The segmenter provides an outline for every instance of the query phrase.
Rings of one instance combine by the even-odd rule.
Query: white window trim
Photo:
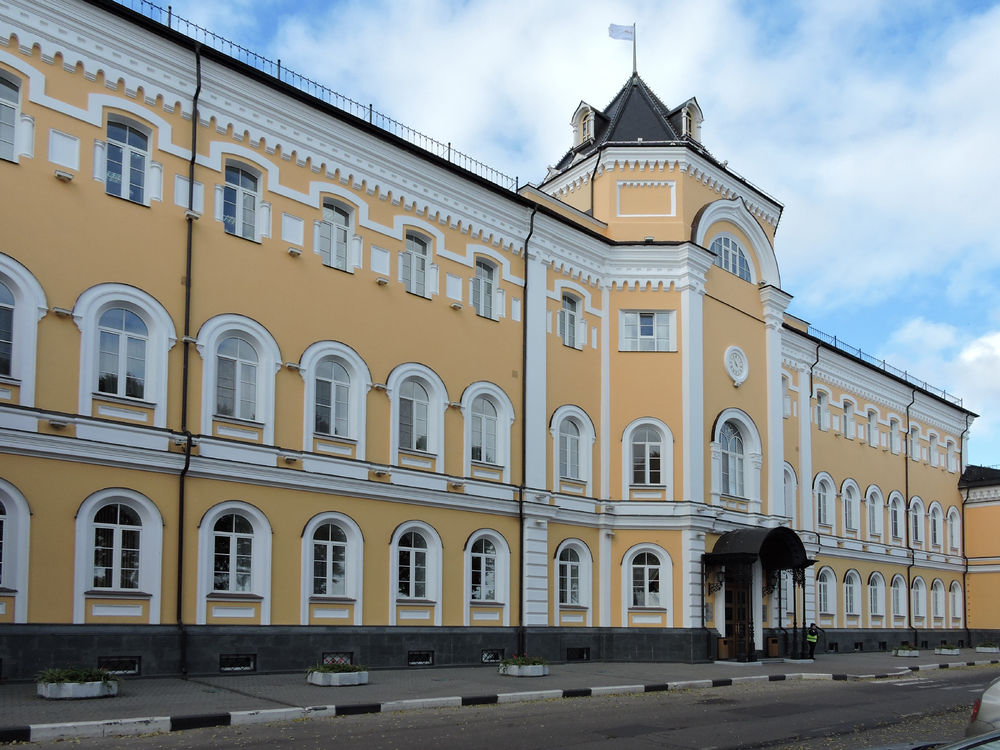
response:
[[[816,387],[814,396],[816,403],[814,408],[815,414],[815,419],[818,429],[825,432],[829,430],[831,426],[830,405],[832,398],[832,393],[824,388]],[[824,398],[821,400],[821,393]]]
[[[362,259],[363,242],[362,238],[357,232],[357,207],[351,203],[345,201],[339,197],[335,198],[324,195],[319,202],[321,218],[314,221],[313,240],[313,252],[322,258],[321,239],[320,231],[321,225],[324,221],[322,214],[323,209],[329,207],[336,207],[346,212],[348,216],[347,235],[348,233],[346,267],[342,269],[333,264],[322,263],[327,267],[353,274],[355,268],[361,268],[363,264]],[[330,257],[335,258],[335,243]]]
[[[464,547],[464,586],[463,590],[464,604],[463,609],[464,625],[469,626],[471,622],[471,608],[478,606],[496,606],[502,604],[502,625],[507,628],[510,624],[511,595],[510,586],[510,548],[504,537],[494,529],[479,529],[469,536]],[[471,600],[472,546],[478,539],[487,539],[494,544],[496,551],[496,600]]]
[[[580,607],[585,608],[585,626],[591,627],[593,619],[592,593],[593,585],[593,556],[587,544],[578,538],[569,538],[564,540],[557,546],[553,559],[552,587],[553,617],[553,626],[561,627],[559,610],[561,606],[576,608]],[[580,589],[580,604],[570,604],[562,605],[559,601],[559,576],[560,556],[566,548],[571,548],[577,552],[579,559]]]
[[[634,609],[645,609],[632,607],[632,563],[639,554],[646,553],[656,554],[660,561],[660,605],[654,609],[665,609],[665,614],[663,628],[669,628],[674,626],[673,577],[673,566],[672,559],[665,549],[656,544],[648,543],[641,543],[632,547],[624,554],[621,564],[621,583],[622,587],[621,614],[621,627],[629,627],[629,612]]]
[[[909,521],[905,500],[898,491],[894,491],[890,494],[886,503],[888,528],[886,538],[889,543],[897,540],[901,543],[905,540],[908,533],[906,525]],[[898,511],[901,534],[897,536],[892,534],[892,513],[894,503]]]
[[[886,540],[885,530],[885,506],[880,489],[875,485],[871,485],[867,490],[864,497],[866,506],[865,513],[865,526],[867,529],[867,535],[869,539],[878,539],[884,541]],[[871,527],[872,509],[873,504],[875,508],[874,513],[876,522],[875,528]]]
[[[240,169],[251,174],[257,178],[257,189],[255,193],[256,199],[254,236],[248,239],[238,232],[230,234],[224,231],[226,235],[253,242],[260,243],[263,237],[271,237],[271,204],[264,201],[265,189],[264,181],[265,173],[259,166],[243,159],[223,157],[221,161],[220,170],[221,182],[215,184],[214,195],[214,219],[224,224],[224,196],[227,185],[225,169],[229,167]]]
[[[470,278],[468,294],[469,303],[474,309],[478,317],[498,321],[500,317],[504,317],[504,292],[500,286],[503,270],[493,258],[481,255],[473,256],[472,267],[473,274]],[[482,315],[473,303],[475,298],[474,291],[478,282],[478,266],[480,262],[492,268],[493,272],[492,291],[490,296],[491,308],[491,316]]]
[[[619,332],[618,351],[623,352],[647,353],[666,352],[677,352],[676,315],[676,310],[630,309],[625,310],[619,310]],[[668,331],[667,347],[663,349],[644,350],[628,348],[625,333],[625,318],[626,314],[652,314],[656,316],[663,315],[667,317]],[[654,344],[656,343],[655,334],[655,318],[654,321]],[[642,339],[641,335],[637,340],[637,346]]]
[[[198,529],[198,566],[196,624],[206,624],[207,617],[208,599],[213,593],[214,559],[214,527],[219,518],[227,514],[236,513],[246,517],[253,527],[253,536],[250,595],[260,597],[260,625],[270,625],[272,549],[272,529],[265,514],[254,506],[241,501],[227,501],[214,506],[207,511],[200,521]]]
[[[861,518],[862,495],[858,484],[852,479],[847,479],[843,482],[840,493],[842,508],[842,519],[844,532],[853,531],[858,534],[858,538],[860,538],[862,529],[867,523],[867,518]],[[847,524],[848,501],[845,497],[849,488],[853,496],[853,501],[851,501],[854,526],[849,528]]]
[[[21,155],[31,155],[25,152],[24,136],[22,132],[24,129],[21,124],[22,116],[22,102],[24,91],[24,80],[18,76],[12,74],[5,70],[0,69],[0,77],[15,86],[17,90],[17,102],[13,104],[14,114],[14,131],[13,152],[11,160],[4,159],[0,159],[1,160],[17,164]]]
[[[386,393],[390,400],[390,465],[399,467],[399,390],[402,383],[412,377],[420,381],[427,391],[429,399],[428,412],[428,449],[426,457],[432,461],[435,472],[444,473],[445,455],[444,412],[449,406],[450,402],[445,385],[439,376],[427,366],[416,363],[406,363],[397,366],[390,374],[386,384]]]
[[[837,490],[832,478],[827,472],[819,472],[814,479],[813,488],[813,493],[816,512],[816,526],[830,527],[835,535],[837,528],[836,503]],[[827,491],[826,518],[826,523],[821,521],[819,489],[821,484],[825,486]]]
[[[28,573],[29,559],[31,510],[24,495],[10,482],[0,479],[0,500],[4,505],[6,512],[3,534],[3,567],[0,586],[15,590],[13,619],[14,623],[26,623],[27,619],[29,576]]]
[[[310,345],[299,360],[299,372],[305,383],[304,446],[307,451],[313,451],[314,439],[340,440],[345,438],[315,432],[315,395],[316,369],[320,362],[329,358],[337,361],[345,367],[351,379],[349,414],[349,434],[346,439],[356,443],[355,459],[365,460],[366,452],[367,396],[372,387],[372,379],[368,366],[357,352],[345,344],[334,341],[322,341]]]
[[[150,595],[148,607],[148,624],[160,624],[163,532],[163,521],[157,506],[146,496],[134,490],[122,488],[109,488],[94,493],[85,500],[76,514],[76,533],[75,542],[73,623],[84,624],[86,616],[86,601],[85,592],[93,589],[93,577],[94,517],[98,508],[109,503],[118,503],[128,506],[138,514],[141,521],[139,567],[139,591]],[[105,598],[114,598],[122,589],[107,589]],[[134,590],[128,589],[129,595]]]
[[[856,616],[860,618],[863,613],[863,609],[862,605],[864,592],[862,591],[863,587],[862,579],[856,570],[852,569],[844,575],[843,584],[845,611],[845,616]],[[848,595],[848,585],[849,581],[853,586],[853,595],[850,601]]]
[[[274,443],[274,422],[275,376],[283,361],[277,343],[268,331],[259,323],[247,317],[231,314],[223,314],[213,317],[204,323],[198,333],[196,346],[203,360],[201,433],[205,435],[213,435],[212,426],[216,411],[217,355],[219,344],[226,338],[231,336],[244,337],[256,348],[259,360],[257,391],[257,423],[263,424],[263,443],[269,445]],[[222,417],[223,422],[237,418]]]
[[[745,240],[728,231],[721,231],[713,234],[710,242],[702,245],[713,252],[713,265],[743,281],[756,285],[758,281],[758,275],[754,260],[759,256],[753,247],[748,244]],[[750,276],[749,282],[738,275],[738,268],[735,272],[727,269],[722,265],[722,256],[716,256],[711,248],[714,243],[723,238],[727,238],[738,246],[745,256]]]
[[[947,544],[947,552],[950,554],[962,554],[962,536],[961,517],[959,512],[952,506],[947,513],[946,521],[945,540]],[[955,546],[951,544],[952,534],[956,542]]]
[[[390,579],[389,592],[389,626],[395,626],[397,622],[397,603],[408,607],[410,600],[397,596],[398,584],[398,560],[399,540],[405,533],[413,531],[421,534],[427,543],[426,599],[412,599],[413,604],[425,605],[433,610],[433,621],[435,626],[442,625],[442,545],[440,536],[434,528],[423,521],[411,520],[398,526],[391,537],[389,548]]]
[[[901,627],[907,627],[909,620],[909,614],[907,610],[908,602],[907,585],[905,580],[900,574],[894,575],[888,588],[888,609],[891,609],[891,618],[899,617],[905,621]],[[900,593],[899,610],[895,606],[895,599],[894,590],[898,590]],[[896,624],[893,622],[893,628]]]
[[[929,614],[927,610],[927,587],[922,577],[918,576],[913,579],[911,587],[911,613],[913,619],[920,618],[924,619],[925,623],[928,618]]]
[[[930,607],[929,616],[933,619],[947,620],[947,591],[942,580],[939,578],[933,580],[929,590]],[[941,605],[937,608],[935,604]]]
[[[793,466],[786,461],[783,466],[783,479],[782,490],[783,508],[784,512],[782,514],[774,513],[774,515],[782,515],[792,521],[792,527],[794,528],[797,515],[797,507],[798,485],[797,476]],[[788,477],[791,477],[791,484],[786,481]],[[791,495],[789,498],[789,486]]]
[[[472,465],[471,452],[472,442],[472,405],[477,396],[488,396],[497,409],[497,464],[481,463],[485,466],[491,466],[502,469],[504,482],[509,484],[511,475],[511,432],[515,419],[514,407],[508,395],[498,386],[487,381],[479,381],[468,386],[462,395],[461,406],[464,422],[463,476],[472,477]]]
[[[751,512],[761,512],[761,503],[762,443],[758,429],[752,419],[740,409],[728,408],[721,412],[717,418],[713,430],[711,446],[712,466],[712,480],[711,493],[714,505],[718,505],[722,494],[722,452],[720,438],[721,432],[726,422],[734,422],[740,430],[744,445],[744,499],[749,503]]]
[[[144,175],[143,198],[142,202],[132,201],[127,195],[119,196],[109,195],[139,205],[150,206],[153,200],[161,201],[163,193],[162,178],[162,164],[154,161],[153,156],[156,149],[155,143],[157,132],[154,128],[130,116],[109,112],[103,127],[103,140],[95,140],[94,161],[94,179],[104,185],[106,191],[108,126],[111,122],[138,130],[147,136],[146,166]],[[122,192],[126,192],[125,185]],[[131,147],[126,146],[126,151]]]
[[[300,624],[309,625],[310,599],[313,595],[312,591],[313,575],[313,536],[317,528],[323,524],[334,523],[343,529],[347,538],[345,594],[344,598],[354,600],[354,611],[353,624],[360,627],[363,623],[363,591],[364,539],[362,531],[356,522],[347,515],[336,512],[323,512],[311,518],[303,530],[301,545],[301,587]]]
[[[549,430],[553,440],[553,489],[557,492],[561,491],[560,482],[564,479],[572,483],[582,483],[586,485],[585,493],[587,497],[593,497],[593,447],[596,440],[596,431],[591,420],[585,411],[578,406],[566,404],[555,410],[550,421]],[[565,419],[573,419],[580,431],[579,480],[559,476],[559,432],[561,425]]]
[[[832,618],[833,623],[832,627],[837,627],[838,609],[838,577],[831,567],[825,567],[817,572],[815,580],[816,590],[815,594],[816,598],[816,607],[818,616],[823,616]],[[820,593],[821,579],[825,579],[827,583],[827,609],[830,611],[823,611],[820,607],[821,598]]]
[[[669,501],[674,499],[674,475],[673,464],[674,440],[671,429],[661,420],[651,417],[640,417],[629,424],[624,430],[621,443],[622,449],[622,462],[621,466],[622,480],[622,500],[626,501],[630,500],[630,488],[635,487],[662,487],[664,491],[664,499]],[[659,432],[662,440],[661,461],[661,485],[632,485],[632,438],[635,431],[641,428],[651,428]]]
[[[866,588],[867,600],[867,609],[869,617],[869,627],[876,627],[870,618],[879,617],[885,618],[886,614],[886,588],[885,581],[881,573],[875,571],[869,578],[868,584]],[[873,587],[877,587],[875,600],[876,606],[876,611],[872,611],[872,591]],[[885,627],[884,624],[879,627]]]
[[[947,606],[948,610],[947,615],[949,625],[953,620],[958,619],[959,623],[953,627],[964,627],[964,595],[962,585],[957,581],[953,581],[948,589],[947,596]],[[957,607],[953,606],[956,592],[959,601],[961,605]]]
[[[927,537],[926,520],[926,512],[922,501],[918,496],[914,496],[910,502],[906,516],[906,520],[909,525],[910,540],[913,545],[923,549]],[[913,530],[916,527],[919,532],[919,537],[914,537]],[[914,526],[914,519],[919,522],[918,526]]]
[[[438,240],[437,236],[410,224],[406,224],[401,227],[401,238],[403,242],[403,249],[399,251],[397,260],[398,264],[398,280],[405,286],[409,286],[409,281],[403,277],[403,258],[408,252],[406,246],[407,238],[411,235],[425,243],[427,251],[426,256],[426,266],[423,296],[413,291],[406,290],[410,294],[427,299],[439,294],[439,267],[435,262],[435,244]],[[413,267],[411,262],[411,275],[413,272]]]
[[[37,324],[49,310],[44,291],[34,275],[23,265],[9,256],[0,253],[0,280],[9,288],[15,300],[12,324],[13,342],[11,364],[11,378],[19,382],[19,405],[30,407],[34,406],[37,347]]]
[[[746,238],[748,245],[734,235],[728,235],[736,239],[747,254],[753,283],[757,284],[760,280],[779,288],[781,287],[780,275],[776,258],[770,241],[760,225],[740,199],[719,199],[707,205],[702,211],[692,240],[703,248],[709,248],[716,237],[726,235],[725,231],[714,231],[720,226],[720,222],[728,222],[740,230]],[[761,280],[756,276],[755,259],[760,266]]]
[[[153,427],[166,428],[168,384],[168,353],[176,342],[177,336],[173,322],[165,307],[149,294],[135,287],[114,283],[93,286],[79,296],[73,310],[73,318],[81,333],[79,393],[79,413],[86,416],[91,416],[93,399],[107,396],[114,399],[126,397],[98,393],[99,343],[99,319],[106,310],[119,307],[133,312],[143,320],[148,330],[145,369],[146,375],[143,399],[134,399],[137,404],[153,405]]]
[[[947,552],[948,548],[944,534],[945,530],[944,515],[942,507],[937,501],[933,501],[930,505],[926,514],[927,528],[927,539],[928,549]],[[933,526],[935,525],[935,511],[937,522],[937,543],[934,542]]]
[[[559,295],[556,316],[555,334],[560,338],[564,346],[578,350],[583,350],[586,343],[587,322],[583,315],[585,304],[584,300],[577,294],[563,289]],[[568,334],[571,326],[567,325],[563,328],[564,333],[560,334],[559,329],[565,310],[563,306],[563,301],[566,296],[576,302],[577,309],[572,314],[575,320],[567,323],[572,323],[573,333],[573,344],[569,343]]]

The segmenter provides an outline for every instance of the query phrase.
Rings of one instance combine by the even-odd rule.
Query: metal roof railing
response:
[[[889,364],[883,359],[876,358],[855,347],[849,345],[836,337],[825,333],[809,325],[808,331],[809,335],[827,344],[895,377],[903,380],[948,402],[961,407],[963,406],[963,400],[912,375]]]
[[[453,148],[450,143],[443,143],[373,109],[371,104],[365,105],[340,94],[317,82],[284,67],[279,60],[271,60],[173,13],[171,5],[164,8],[146,0],[114,0],[114,2],[251,67],[351,115],[363,120],[391,134],[460,168],[507,190],[516,191],[519,187],[517,178],[505,174]]]

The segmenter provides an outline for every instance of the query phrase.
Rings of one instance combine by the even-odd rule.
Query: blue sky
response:
[[[821,329],[965,398],[965,406],[983,415],[972,428],[971,461],[1000,465],[1000,240],[995,179],[1000,169],[1000,6],[987,2],[840,0],[833,2],[689,0],[619,2],[532,0],[282,2],[278,0],[174,0],[174,11],[343,93],[524,181],[537,182],[571,143],[570,118],[580,99],[604,107],[631,73],[631,45],[607,38],[608,23],[637,23],[639,73],[669,106],[696,95],[705,113],[703,141],[712,152],[786,205],[775,243],[785,289],[796,296],[789,311]]]

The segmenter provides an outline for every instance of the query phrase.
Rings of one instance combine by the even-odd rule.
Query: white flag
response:
[[[635,40],[634,26],[632,25],[625,26],[621,25],[611,24],[609,27],[609,36],[613,39],[631,41]]]

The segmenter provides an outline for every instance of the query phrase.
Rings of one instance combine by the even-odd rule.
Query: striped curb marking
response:
[[[286,721],[302,718],[321,718],[439,708],[501,704],[567,698],[647,693],[721,687],[752,683],[800,680],[813,681],[849,681],[900,677],[913,672],[1000,664],[1000,659],[912,666],[891,674],[870,674],[866,675],[798,673],[744,676],[728,678],[683,681],[645,685],[623,685],[561,690],[545,690],[453,697],[402,700],[376,703],[314,706],[163,717],[154,717],[0,727],[0,743],[29,742],[71,738],[92,738],[135,735],[203,728],[257,724]]]

